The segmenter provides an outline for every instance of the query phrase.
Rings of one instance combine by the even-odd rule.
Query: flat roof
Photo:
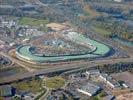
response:
[[[93,95],[102,88],[100,88],[100,87],[91,83],[87,83],[85,86],[81,86],[83,87],[79,89],[89,93]]]

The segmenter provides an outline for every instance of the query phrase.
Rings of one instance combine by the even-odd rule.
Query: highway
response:
[[[124,63],[128,62],[132,62],[133,60],[133,58],[120,58],[116,59],[112,59],[114,60],[110,59],[104,60],[88,61],[81,61],[83,62],[79,61],[75,62],[76,63],[70,62],[72,63],[66,63],[58,65],[50,65],[50,64],[46,66],[43,67],[47,67],[46,68],[31,72],[20,73],[7,77],[3,78],[0,80],[0,84],[4,84],[12,82],[19,80],[21,80],[35,76],[39,75],[43,75],[55,72],[68,70],[72,70],[82,68],[87,68],[99,65],[109,64],[113,64],[121,62],[126,62]],[[80,66],[84,66],[85,65],[88,67],[82,67]]]
[[[73,70],[79,69],[82,68],[87,68],[99,65],[109,64],[113,64],[121,62],[125,63],[128,62],[133,62],[133,57],[131,47],[130,49],[128,48],[123,49],[128,53],[129,56],[130,54],[130,57],[128,58],[119,58],[113,59],[115,58],[106,59],[106,58],[98,60],[90,61],[84,60],[80,60],[69,62],[61,62],[53,63],[42,65],[36,65],[24,62],[20,60],[18,60],[14,58],[8,54],[6,54],[2,52],[0,52],[0,55],[4,56],[11,60],[14,63],[18,64],[19,66],[24,68],[28,70],[29,72],[15,74],[11,76],[2,78],[0,80],[0,84],[3,84],[13,82],[19,80],[24,80],[22,79],[33,77],[37,75],[40,75],[45,74],[43,75],[50,73],[58,71]],[[32,67],[41,67],[39,68],[43,67],[43,69],[37,70],[32,70]],[[87,66],[88,67],[83,67],[83,66]],[[122,49],[124,48],[120,48]]]

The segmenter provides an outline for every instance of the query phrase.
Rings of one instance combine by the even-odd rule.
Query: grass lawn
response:
[[[48,20],[40,19],[30,18],[26,17],[22,17],[19,22],[19,24],[24,25],[37,26],[37,27],[41,25],[42,25],[46,26],[44,25],[48,24],[49,21]]]
[[[110,35],[112,33],[108,31],[107,31],[104,29],[96,27],[93,27],[93,30],[97,33],[104,35]]]
[[[30,91],[34,93],[41,91],[42,87],[42,85],[41,87],[42,81],[39,79],[33,79],[29,80],[26,80],[19,82],[14,83],[11,85],[17,89],[17,90],[24,91]]]
[[[49,88],[53,88],[56,89],[61,87],[65,84],[65,80],[61,77],[55,76],[56,77],[49,78],[44,81],[45,86]]]
[[[101,99],[107,95],[104,91],[101,91],[100,93],[95,96],[93,96],[92,95],[91,100],[103,100]]]

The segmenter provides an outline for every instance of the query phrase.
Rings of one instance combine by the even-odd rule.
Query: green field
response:
[[[20,26],[21,25],[24,25],[37,26],[37,27],[41,25],[46,26],[44,25],[48,24],[49,21],[44,19],[38,19],[25,17],[22,17],[19,21]]]
[[[44,85],[49,88],[53,88],[56,89],[61,87],[65,84],[65,80],[61,77],[55,76],[56,77],[49,78],[44,81]]]
[[[42,81],[39,79],[31,79],[29,80],[25,80],[20,82],[16,82],[12,84],[11,85],[17,89],[15,90],[22,91],[30,91],[34,93],[39,92],[42,90],[42,86],[40,85],[42,85]]]
[[[104,35],[110,35],[112,33],[104,29],[96,27],[91,28],[97,33]]]
[[[100,91],[100,93],[94,96],[92,96],[90,100],[103,100],[104,97],[108,95],[103,91]]]

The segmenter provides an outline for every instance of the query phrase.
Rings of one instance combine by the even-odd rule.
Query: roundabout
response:
[[[77,44],[88,46],[88,52],[75,54],[68,54],[53,56],[45,56],[44,54],[40,54],[34,53],[32,51],[33,46],[27,45],[22,45],[17,48],[16,53],[17,58],[24,61],[32,63],[43,63],[52,62],[65,61],[85,59],[92,59],[102,57],[108,56],[110,53],[111,49],[106,45],[102,43],[96,41],[89,38],[87,38],[82,35],[75,32],[69,32],[66,34],[64,34],[64,38],[66,38],[73,42]]]

